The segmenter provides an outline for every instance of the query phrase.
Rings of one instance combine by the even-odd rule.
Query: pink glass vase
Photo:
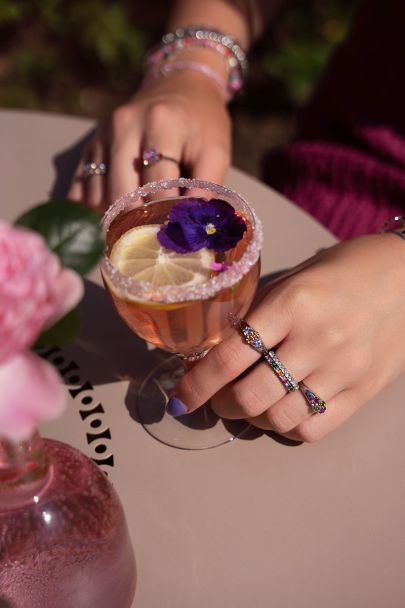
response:
[[[115,491],[103,472],[88,458],[74,448],[54,440],[43,439],[36,433],[29,441],[18,444],[0,440],[0,605],[18,608],[130,608],[135,590],[136,577],[134,556],[122,507]]]

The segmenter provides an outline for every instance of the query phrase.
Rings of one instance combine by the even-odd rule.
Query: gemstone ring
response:
[[[243,320],[231,314],[231,323],[239,328],[246,343],[263,356],[264,359],[282,383],[288,392],[292,392],[298,390],[302,393],[313,413],[319,414],[326,412],[326,406],[325,402],[302,382],[297,382],[292,375],[282,363],[275,352],[265,346],[259,333]]]
[[[102,162],[89,162],[84,165],[83,170],[83,176],[86,178],[95,175],[105,175],[107,172],[107,167],[106,163]]]
[[[172,157],[163,154],[159,152],[154,148],[147,148],[143,151],[142,158],[142,163],[144,167],[154,166],[158,161],[165,160],[173,162],[178,165],[180,164],[180,161]]]

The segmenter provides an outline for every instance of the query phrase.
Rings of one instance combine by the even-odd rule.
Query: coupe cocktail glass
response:
[[[106,240],[106,252],[101,264],[103,279],[118,312],[133,332],[150,343],[175,355],[164,360],[143,381],[137,394],[137,412],[139,419],[149,433],[165,444],[185,449],[205,449],[231,441],[245,431],[248,425],[219,419],[207,404],[194,413],[174,418],[165,412],[168,396],[186,370],[206,354],[208,350],[234,331],[230,320],[232,315],[243,316],[249,308],[255,294],[260,274],[260,254],[262,239],[261,223],[248,203],[236,192],[213,183],[192,179],[181,178],[147,184],[124,196],[110,206],[103,219],[102,224]],[[110,258],[114,246],[121,237],[136,226],[161,225],[168,221],[169,211],[180,199],[197,196],[206,200],[221,199],[230,204],[246,223],[247,229],[242,238],[233,249],[216,255],[214,266],[221,271],[212,270],[203,282],[177,285],[167,284],[153,288],[150,283],[125,276],[113,264]]]

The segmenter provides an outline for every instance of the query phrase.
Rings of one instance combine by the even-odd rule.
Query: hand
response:
[[[126,104],[116,109],[109,120],[100,126],[84,151],[77,168],[68,195],[70,199],[84,202],[91,207],[103,211],[111,202],[143,183],[165,178],[176,178],[180,176],[180,166],[170,161],[162,160],[152,166],[143,168],[140,161],[143,148],[154,148],[165,155],[179,160],[192,176],[221,183],[230,162],[230,121],[223,94],[218,86],[201,73],[182,71],[170,75],[141,90]],[[106,163],[108,168],[106,176],[95,175],[83,179],[83,165],[93,161]]]
[[[291,439],[312,442],[321,438],[344,421],[405,369],[405,284],[403,279],[405,267],[405,244],[397,235],[385,234],[363,237],[345,242],[319,253],[292,271],[287,276],[267,285],[259,295],[258,302],[246,318],[247,323],[259,332],[265,345],[275,349],[280,359],[297,381],[302,381],[326,402],[327,410],[322,414],[313,414],[300,390],[288,393],[272,370],[254,349],[245,343],[238,330],[227,339],[212,349],[178,384],[175,394],[191,412],[209,399],[218,416],[231,419],[246,419],[259,428],[272,430]]]

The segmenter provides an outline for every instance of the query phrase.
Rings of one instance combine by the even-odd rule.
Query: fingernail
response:
[[[187,413],[187,407],[181,400],[174,396],[172,396],[168,401],[166,406],[166,410],[168,414],[175,417],[183,415]]]

